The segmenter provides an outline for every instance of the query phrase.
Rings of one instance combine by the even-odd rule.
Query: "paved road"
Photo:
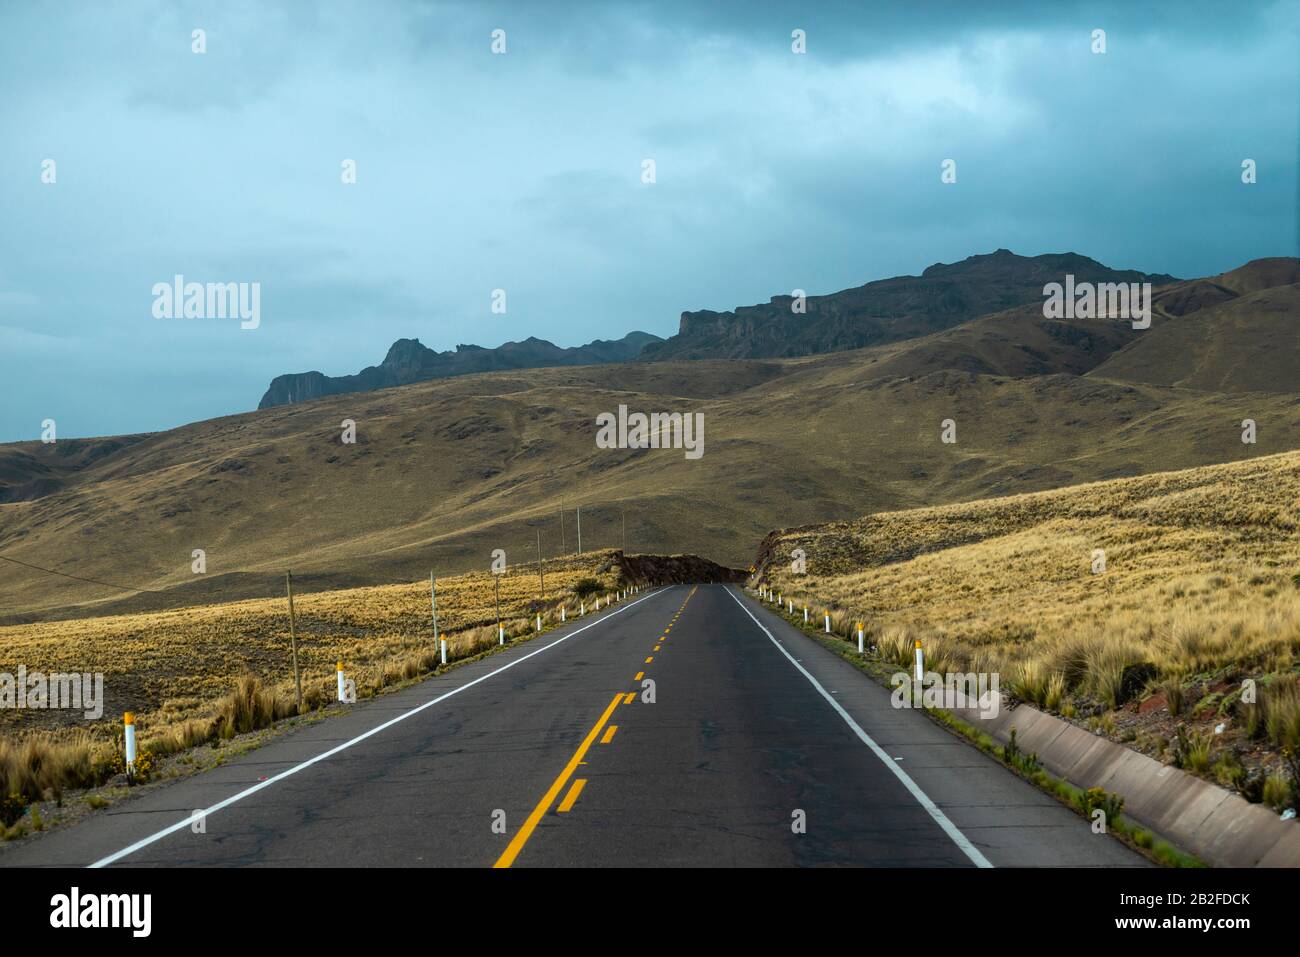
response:
[[[643,594],[565,628],[394,694],[363,702],[345,715],[299,729],[212,771],[150,789],[86,821],[0,854],[0,865],[225,866],[1004,866],[1027,865],[1144,866],[1142,859],[917,712],[891,708],[887,691],[732,587],[676,586]],[[200,834],[186,820],[198,809],[209,809]]]

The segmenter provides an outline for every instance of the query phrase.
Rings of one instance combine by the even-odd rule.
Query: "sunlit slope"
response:
[[[1055,675],[1065,691],[1076,691],[1106,703],[1124,669],[1149,664],[1155,677],[1178,679],[1200,674],[1230,680],[1294,671],[1300,659],[1300,453],[1294,452],[1240,463],[1184,470],[956,505],[875,514],[855,520],[774,533],[764,544],[762,564],[766,579],[778,590],[864,621],[881,642],[900,644],[906,661],[914,638],[921,638],[940,671],[946,666],[998,671],[1009,681],[1027,680],[1030,697]],[[806,574],[791,567],[797,548],[805,554]]]

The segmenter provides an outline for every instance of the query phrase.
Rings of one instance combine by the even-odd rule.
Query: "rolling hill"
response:
[[[628,550],[697,553],[731,565],[748,563],[755,543],[770,529],[868,512],[1034,490],[1179,466],[1238,460],[1294,447],[1300,427],[1300,399],[1281,395],[1222,396],[1154,386],[1116,384],[1061,374],[1020,379],[949,370],[872,380],[862,374],[873,358],[866,351],[805,360],[639,364],[468,376],[248,413],[127,440],[65,440],[52,447],[27,442],[0,448],[0,474],[18,473],[27,498],[0,504],[0,555],[70,574],[159,591],[137,595],[0,562],[0,588],[7,619],[153,608],[273,594],[290,568],[306,590],[417,579],[433,567],[452,572],[484,565],[492,548],[528,555],[541,528],[544,554],[573,550],[580,504],[584,548],[619,546],[625,510]],[[648,411],[702,411],[706,454],[695,462],[672,449],[596,449],[594,417],[621,405]],[[1258,446],[1242,445],[1238,423],[1248,413],[1261,422]],[[357,444],[340,444],[340,421],[357,421]],[[958,444],[940,443],[940,423],[956,420]],[[191,552],[206,550],[207,574],[191,574]],[[36,493],[25,475],[40,467],[45,484]]]
[[[1214,286],[1231,293],[1137,332],[1123,321],[1043,319],[1041,305],[1020,305],[923,336],[851,351],[793,358],[642,362],[468,374],[266,408],[154,434],[0,445],[0,622],[137,611],[276,594],[288,568],[306,591],[387,583],[480,568],[498,546],[517,560],[536,554],[538,530],[545,556],[575,550],[577,506],[581,506],[584,549],[623,546],[634,552],[695,553],[732,566],[745,566],[768,530],[868,513],[966,501],[1202,465],[1243,461],[1300,447],[1300,404],[1292,369],[1298,287],[1265,285],[1294,275],[1286,261],[1265,260],[1217,278]],[[596,417],[625,405],[632,411],[701,413],[704,423],[704,457],[690,461],[681,449],[597,448]],[[1243,445],[1241,422],[1256,420],[1258,442]],[[356,444],[341,441],[344,419],[356,422]],[[206,572],[191,571],[193,550],[205,550]],[[954,423],[956,443],[941,441],[944,421]]]
[[[1300,285],[1292,284],[1245,293],[1153,325],[1149,331],[1091,371],[1099,377],[1209,391],[1300,393]]]

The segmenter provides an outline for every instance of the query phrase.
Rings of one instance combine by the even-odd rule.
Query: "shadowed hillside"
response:
[[[1292,284],[1252,292],[1158,323],[1137,340],[1094,370],[1095,376],[1217,392],[1300,392],[1300,285]]]

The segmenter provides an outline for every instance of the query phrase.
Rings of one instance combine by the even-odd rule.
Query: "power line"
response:
[[[75,580],[117,589],[143,593],[164,594],[164,592],[153,589],[127,586],[75,575],[36,565],[0,555],[1,560],[42,572]]]

